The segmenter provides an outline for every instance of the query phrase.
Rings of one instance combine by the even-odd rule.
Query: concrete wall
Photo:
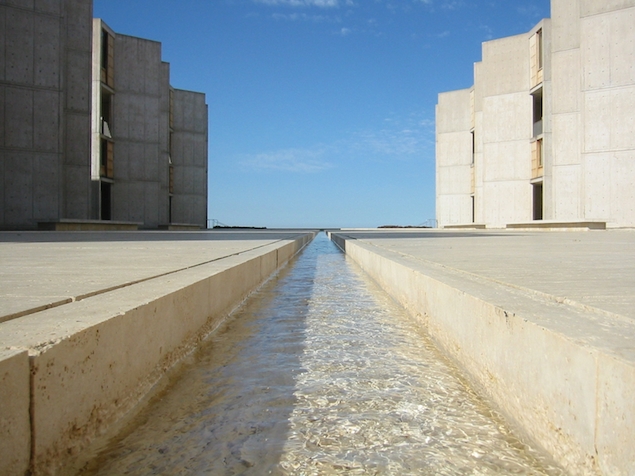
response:
[[[532,105],[529,93],[529,51],[527,34],[487,42],[483,44],[483,57],[479,80],[474,86],[482,94],[482,114],[480,134],[482,138],[482,221],[495,226],[501,226],[509,222],[531,220],[531,187],[529,183],[531,176],[531,152],[530,143],[532,127]]]
[[[161,44],[154,41],[118,34],[115,38],[115,77],[116,93],[114,105],[113,137],[114,142],[113,220],[136,222],[143,223],[143,227],[156,228],[161,223],[165,223],[165,217],[159,215],[160,191],[165,189],[165,183],[161,183],[165,176],[160,169],[168,167],[166,163],[161,163],[161,151],[162,147],[160,137],[161,123],[168,118],[160,114],[161,97],[169,87],[165,82],[161,52]]]
[[[204,94],[183,90],[173,89],[173,117],[172,162],[174,169],[174,187],[172,201],[172,223],[196,224],[206,228],[207,216],[208,133],[208,110]]]
[[[89,218],[90,132],[90,93],[92,0],[53,0],[46,2],[1,2],[0,7],[0,40],[2,61],[0,65],[0,112],[2,116],[0,134],[0,228],[35,228],[38,221],[55,220],[62,218]]]
[[[14,350],[0,352],[0,396],[5,403],[0,407],[0,436],[10,445],[0,445],[0,474],[22,474],[26,471],[25,458],[32,443],[31,468],[34,474],[71,474],[85,448],[132,413],[149,393],[159,385],[166,372],[194,350],[207,335],[212,332],[225,317],[278,268],[282,266],[314,237],[314,233],[306,233],[294,239],[277,241],[259,248],[71,303],[3,323],[0,332],[2,347],[9,346]],[[29,406],[31,410],[30,430],[26,431]],[[11,398],[5,398],[4,392],[11,392]]]
[[[440,94],[436,112],[436,192],[437,196],[436,209],[436,216],[440,225],[451,224],[467,223],[472,221],[472,210],[470,182],[470,175],[472,171],[472,155],[470,109],[470,89],[464,89]]]

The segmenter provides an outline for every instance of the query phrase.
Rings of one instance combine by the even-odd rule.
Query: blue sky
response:
[[[171,82],[174,87],[205,92],[209,109],[209,217],[228,225],[279,227],[374,227],[387,224],[420,225],[435,217],[434,112],[438,92],[470,87],[473,80],[473,63],[481,59],[481,42],[525,32],[549,14],[549,0],[241,0],[94,0],[94,16],[103,19],[115,32],[161,41],[163,59],[171,64]]]

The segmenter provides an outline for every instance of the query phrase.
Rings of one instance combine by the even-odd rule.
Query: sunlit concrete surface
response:
[[[577,232],[447,231],[353,230],[336,232],[332,238],[385,289],[425,326],[437,344],[456,360],[475,384],[521,431],[548,451],[573,474],[633,474],[635,470],[635,399],[635,273],[635,230],[621,230]]]
[[[157,385],[168,370],[196,348],[201,339],[214,330],[227,314],[314,237],[311,231],[263,231],[61,233],[36,232],[0,233],[0,375],[2,400],[13,404],[0,406],[0,434],[3,440],[3,451],[11,449],[12,459],[0,458],[0,474],[23,474],[30,465],[35,474],[54,473],[99,435],[129,413]]]

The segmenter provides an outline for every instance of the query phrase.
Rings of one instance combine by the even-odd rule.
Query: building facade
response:
[[[528,33],[483,43],[482,61],[474,65],[474,84],[472,88],[440,94],[437,106],[436,156],[437,216],[439,227],[474,223],[497,227],[540,220],[562,222],[601,221],[612,227],[635,227],[635,198],[632,185],[635,181],[635,92],[635,0],[615,0],[604,2],[589,0],[551,0],[552,18],[543,20]]]
[[[191,225],[205,228],[207,219],[207,107],[204,94],[177,90],[170,86],[170,65],[161,60],[161,43],[116,33],[101,20],[92,18],[92,0],[60,0],[40,3],[45,6],[28,7],[12,6],[18,3],[0,0],[0,19],[11,27],[0,32],[6,44],[0,89],[5,104],[2,110],[4,134],[0,134],[0,185],[0,229],[34,229],[45,224],[74,221],[96,224],[129,224],[145,228]],[[182,113],[190,115],[185,119],[174,121]]]
[[[39,221],[55,220],[61,217],[76,219],[88,218],[90,211],[90,125],[91,103],[90,83],[91,67],[92,0],[56,0],[44,2],[12,2],[0,0],[0,41],[2,45],[0,69],[0,228],[34,228]]]

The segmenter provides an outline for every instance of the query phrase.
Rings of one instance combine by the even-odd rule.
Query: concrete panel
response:
[[[0,52],[3,52],[0,55],[0,81],[5,81],[6,79],[5,71],[6,61],[6,33],[7,29],[6,24],[6,17],[8,9],[6,8],[0,8]]]
[[[119,200],[127,201],[127,216],[126,220],[136,222],[144,222],[145,214],[145,184],[142,182],[132,182],[127,184],[126,191],[127,193],[125,197],[120,197]]]
[[[485,97],[483,101],[483,143],[509,141],[521,139],[530,140],[532,133],[532,104],[531,97],[527,90],[522,92],[510,94]]]
[[[551,0],[552,34],[552,51],[556,52],[579,48],[580,44],[580,0]]]
[[[18,88],[6,87],[5,92],[5,143],[7,147],[12,147],[26,149],[31,149],[33,145],[33,92],[29,90]]]
[[[157,182],[146,182],[144,185],[144,217],[143,222],[145,227],[152,228],[157,228],[159,224],[159,201],[160,187]]]
[[[611,92],[606,90],[603,90],[591,93],[586,93],[584,99],[584,144],[583,148],[584,152],[595,152],[599,151],[610,150],[611,146],[611,132],[613,120],[613,114],[611,110]]]
[[[207,197],[207,175],[206,170],[194,169],[194,180],[193,193],[202,197]]]
[[[10,153],[6,152],[3,159],[5,166],[4,196],[5,204],[4,223],[9,224],[17,224],[30,223],[33,217],[33,184],[32,155],[25,153]]]
[[[633,185],[635,182],[635,151],[629,151],[615,152],[610,155],[611,185],[610,189],[611,211],[611,222],[624,226],[635,226],[635,188]]]
[[[577,165],[558,166],[554,166],[551,179],[554,196],[552,201],[554,210],[553,219],[562,221],[575,220],[582,216],[582,212],[581,205],[582,201],[581,166]]]
[[[159,120],[160,116],[159,109],[159,98],[146,96],[144,99],[144,105],[145,127],[144,140],[148,142],[159,143]]]
[[[34,0],[34,9],[38,12],[47,13],[59,16],[61,13],[61,0]]]
[[[532,205],[531,186],[528,181],[503,181],[491,182],[485,181],[483,185],[483,204],[484,210],[483,217],[483,221],[495,227],[500,227],[509,223],[531,221],[532,217]]]
[[[16,6],[27,9],[33,10],[34,6],[34,0],[5,0],[5,4],[12,6]]]
[[[553,72],[552,77],[552,114],[575,112],[580,111],[581,91],[581,78],[580,49],[574,49],[553,54],[551,63]]]
[[[553,141],[553,151],[552,162],[554,166],[581,164],[581,146],[580,133],[582,129],[581,125],[580,114],[576,113],[560,114],[552,116],[552,129],[553,137],[557,139]]]
[[[29,465],[31,437],[29,409],[30,401],[30,381],[29,358],[26,350],[16,350],[0,349],[0,400],[2,404],[0,408],[0,442],[0,475],[17,475],[27,474]]]
[[[65,18],[66,32],[66,47],[86,54],[91,55],[92,21],[93,4],[92,0],[61,0],[63,3],[63,14]],[[90,78],[90,69],[88,78]],[[91,63],[89,61],[89,68]]]
[[[66,72],[65,81],[66,103],[66,108],[75,111],[79,111],[89,113],[91,102],[91,68],[92,54],[88,51],[78,51],[72,50],[67,52],[65,66]]]
[[[442,226],[452,224],[464,224],[472,222],[471,202],[471,198],[469,194],[458,194],[454,195],[444,194],[437,197],[437,209],[436,216],[439,226]]]
[[[60,127],[59,120],[61,116],[59,109],[60,103],[60,95],[57,91],[38,90],[33,91],[33,126],[34,134],[33,147],[35,150],[47,152],[58,152],[60,141]]]
[[[529,181],[531,178],[531,144],[527,141],[509,141],[503,142],[485,143],[483,153],[483,181],[525,180]]]
[[[469,165],[462,165],[464,166],[440,167],[437,169],[438,179],[437,192],[439,195],[470,194],[471,192],[470,185],[472,169]]]
[[[34,60],[33,53],[34,31],[33,16],[32,12],[16,9],[6,9],[6,29],[3,33],[5,38],[5,56],[6,66],[5,75],[7,81],[18,84],[24,84],[29,85],[33,84],[33,66]]]
[[[610,221],[611,213],[610,199],[611,195],[611,176],[610,153],[608,154],[583,154],[584,166],[584,218],[590,220],[595,220]]]
[[[581,22],[581,35],[583,39],[581,51],[582,53],[582,68],[583,90],[589,90],[605,88],[611,86],[611,77],[610,73],[611,53],[610,49],[611,37],[609,29],[611,25],[608,17],[604,16],[599,16],[586,19]]]
[[[481,88],[484,97],[508,94],[520,91],[526,92],[530,89],[529,82],[530,75],[529,70],[529,38],[526,34],[489,41],[483,43],[482,75],[481,82],[476,84],[476,88]]]
[[[610,28],[609,32],[611,44],[610,45],[610,61],[611,83],[613,87],[635,85],[635,7],[623,10],[618,11],[610,15]]]
[[[203,134],[199,134],[193,137],[193,143],[194,147],[193,154],[193,165],[207,169],[208,162],[208,158],[207,149],[208,151],[207,133]]]
[[[471,165],[472,160],[472,138],[469,131],[459,131],[461,132],[444,133],[438,134],[436,147],[437,155],[437,166]]]
[[[60,199],[59,188],[61,167],[59,161],[61,160],[57,154],[37,155],[33,161],[33,211],[34,219],[38,221],[49,221],[56,220],[60,215]]]
[[[127,181],[129,178],[129,154],[130,156],[129,147],[129,142],[120,140],[115,142],[113,151],[114,157],[114,161],[113,165],[114,171],[114,181]]]
[[[145,155],[144,144],[141,142],[128,142],[120,146],[127,149],[127,161],[125,165],[128,172],[128,180],[131,182],[140,181],[144,180],[145,174]],[[115,174],[116,179],[119,177]]]
[[[580,10],[583,17],[614,11],[631,7],[635,7],[635,0],[603,0],[602,2],[598,2],[595,0],[579,0],[581,4]]]
[[[72,219],[87,219],[90,215],[90,170],[88,166],[82,166],[64,165],[64,196],[63,201],[64,211],[62,217]]]
[[[469,131],[471,127],[470,122],[470,89],[463,89],[439,94],[436,112],[436,128],[437,134],[464,131]]]
[[[628,149],[635,152],[635,114],[635,85],[628,87],[612,89],[610,95],[611,128],[610,137],[610,149]],[[633,61],[635,64],[635,57]]]
[[[82,183],[90,179],[90,141],[91,137],[90,132],[90,115],[86,113],[73,113],[67,112],[65,116],[67,132],[65,141],[64,158],[65,164],[86,168],[87,173],[86,177],[82,178]]]
[[[34,58],[35,62],[34,77],[34,84],[38,86],[53,88],[60,88],[60,51],[61,47],[60,34],[60,19],[58,18],[41,15],[36,15],[34,23]]]
[[[144,160],[145,166],[143,180],[150,181],[159,182],[159,166],[161,157],[159,153],[159,148],[157,143],[146,143],[144,146]],[[167,169],[167,160],[164,164]]]
[[[161,95],[160,90],[162,75],[161,67],[162,63],[161,58],[161,43],[149,40],[143,40],[140,45],[140,52],[143,56],[144,68],[144,84],[143,88],[145,93],[158,98]]]

